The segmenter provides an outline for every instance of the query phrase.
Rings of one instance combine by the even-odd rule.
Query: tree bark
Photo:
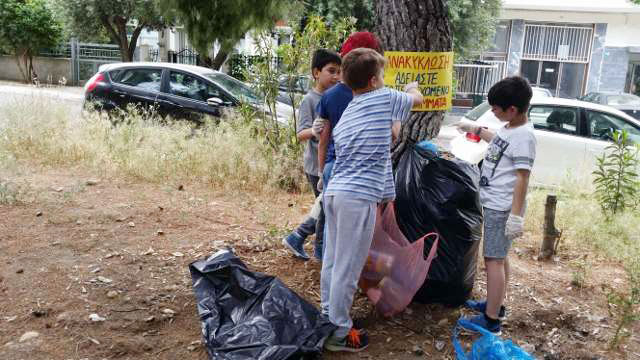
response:
[[[219,70],[228,57],[228,52],[226,49],[220,48],[220,49],[214,58],[212,64],[212,68],[216,70]]]
[[[384,50],[395,51],[428,52],[452,51],[452,35],[448,15],[447,0],[379,0],[376,6],[376,13],[377,23],[376,32],[380,39]],[[409,119],[403,124],[399,137],[392,147],[392,159],[395,167],[403,153],[409,144],[436,137],[445,114],[442,110],[432,112],[413,112]]]

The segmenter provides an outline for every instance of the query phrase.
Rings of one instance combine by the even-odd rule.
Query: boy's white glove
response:
[[[325,124],[326,120],[318,117],[314,120],[311,128],[311,132],[314,137],[319,138],[325,126]]]
[[[414,89],[418,89],[419,87],[419,83],[416,81],[409,83],[405,85],[403,89],[405,91],[403,92],[408,92]]]
[[[455,125],[460,132],[469,133],[477,133],[479,127],[477,125],[471,124],[467,122],[462,122],[462,121],[455,124]]]
[[[320,177],[316,187],[318,192],[323,192],[323,181],[322,177]]]
[[[513,240],[523,235],[524,219],[522,216],[515,215],[510,213],[505,226],[505,235],[509,240]]]

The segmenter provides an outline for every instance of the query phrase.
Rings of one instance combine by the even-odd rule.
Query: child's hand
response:
[[[461,121],[454,125],[457,127],[458,131],[465,133],[473,133],[475,134],[478,130],[479,127],[476,125]]]
[[[510,213],[505,226],[505,235],[507,239],[512,240],[522,236],[523,233],[524,219],[522,216],[515,215]]]
[[[419,85],[420,84],[416,81],[414,81],[404,86],[403,90],[405,91],[403,92],[408,92],[414,89],[418,89]]]
[[[326,121],[325,119],[317,117],[314,121],[312,125],[311,130],[312,135],[319,139],[320,135],[324,129]]]

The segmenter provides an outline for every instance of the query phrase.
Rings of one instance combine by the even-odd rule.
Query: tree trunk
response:
[[[211,67],[216,70],[219,70],[228,57],[228,52],[226,49],[220,48],[220,49],[214,58]]]
[[[379,0],[376,5],[377,33],[381,41],[383,49],[391,51],[436,52],[452,50],[452,35],[448,15],[447,0]],[[434,111],[432,112],[414,112],[403,125],[398,141],[392,146],[392,156],[394,167],[404,151],[410,144],[437,136],[444,116],[444,111]]]
[[[556,253],[556,249],[559,237],[561,236],[561,232],[558,231],[555,226],[555,219],[557,199],[556,195],[548,195],[546,200],[545,209],[545,213],[543,231],[543,241],[541,247],[539,258],[541,260],[548,260]]]

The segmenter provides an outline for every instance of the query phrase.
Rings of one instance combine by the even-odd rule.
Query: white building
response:
[[[528,79],[532,84],[549,89],[558,97],[577,97],[591,91],[634,91],[633,84],[640,83],[640,5],[635,5],[626,0],[504,0],[503,8],[494,47],[484,54],[483,58],[503,65],[498,67],[504,75],[520,74]]]

